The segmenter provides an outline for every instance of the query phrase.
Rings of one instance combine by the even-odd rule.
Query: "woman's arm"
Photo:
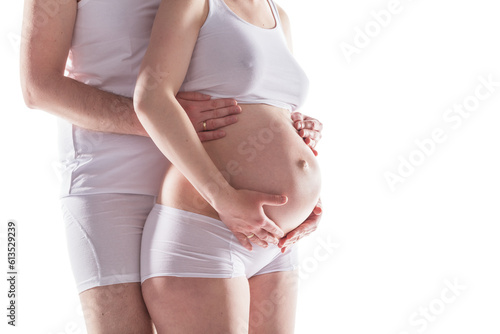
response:
[[[150,43],[142,64],[134,95],[134,103],[139,119],[157,146],[173,164],[180,171],[219,214],[220,218],[231,230],[242,244],[250,250],[252,246],[247,236],[254,233],[259,239],[275,243],[284,235],[281,229],[265,215],[262,205],[283,205],[287,200],[285,196],[265,194],[246,190],[236,190],[230,186],[213,163],[197,136],[187,116],[175,97],[185,77],[200,28],[203,24],[208,13],[208,4],[206,0],[162,0],[153,27]],[[227,45],[229,49],[235,46]]]
[[[22,91],[27,107],[44,110],[86,129],[98,131],[148,136],[134,111],[132,99],[103,91],[64,76],[65,66],[71,44],[77,9],[77,1],[25,0],[22,33],[20,65]],[[210,140],[223,137],[225,133],[218,128],[234,123],[237,119],[231,115],[239,113],[240,109],[233,99],[210,100],[210,97],[202,94],[184,93],[178,96],[179,102],[189,112],[195,126],[211,118],[209,131],[203,131],[202,127],[197,128],[201,140]],[[54,11],[46,20],[40,20],[40,13],[44,12],[48,5]],[[212,110],[217,109],[218,115],[206,111]]]

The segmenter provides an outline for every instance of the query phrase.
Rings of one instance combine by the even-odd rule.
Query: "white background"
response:
[[[500,81],[499,11],[492,0],[456,1],[400,0],[400,13],[392,15],[391,22],[378,33],[374,29],[368,46],[359,49],[349,63],[340,48],[342,42],[354,45],[356,29],[375,28],[370,12],[387,8],[390,1],[356,1],[282,0],[281,4],[291,16],[296,56],[310,77],[311,91],[304,112],[321,120],[325,125],[323,141],[319,147],[324,182],[323,187],[324,216],[318,231],[301,244],[301,281],[296,333],[388,334],[441,333],[499,333],[500,295],[500,252],[499,231],[500,163],[498,146],[500,142],[500,87],[455,129],[443,120],[446,110],[474,95],[480,76]],[[68,260],[58,200],[58,180],[53,166],[57,160],[55,118],[42,111],[30,110],[24,106],[19,85],[17,44],[22,18],[22,0],[0,5],[1,104],[0,139],[1,150],[0,177],[1,266],[0,301],[1,333],[84,333],[83,321]],[[6,325],[7,287],[5,278],[7,269],[5,234],[8,218],[18,222],[18,327],[13,329]],[[447,136],[411,175],[391,190],[384,176],[386,172],[398,173],[399,158],[419,157],[415,140],[428,139],[435,128],[441,128]],[[455,294],[447,288],[447,281],[462,286]],[[427,321],[419,312],[429,311]]]

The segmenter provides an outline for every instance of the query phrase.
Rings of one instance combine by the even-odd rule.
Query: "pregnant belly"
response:
[[[295,228],[309,216],[319,198],[321,179],[318,163],[315,156],[293,127],[288,111],[271,106],[259,104],[260,105],[242,105],[242,112],[237,123],[225,128],[226,137],[218,140],[204,143],[205,148],[215,164],[229,183],[236,189],[246,189],[275,194],[285,194],[288,198],[288,203],[280,207],[264,206],[265,213],[286,233]],[[212,217],[219,218],[217,213],[198,193],[176,168],[172,167],[167,172],[158,201],[162,204]]]

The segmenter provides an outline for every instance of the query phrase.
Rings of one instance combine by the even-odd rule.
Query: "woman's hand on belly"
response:
[[[318,226],[321,219],[322,211],[322,204],[320,199],[311,213],[307,219],[296,228],[288,233],[279,241],[278,245],[283,253],[287,250],[287,248],[294,244],[304,237],[309,235],[316,230]]]
[[[252,247],[250,239],[254,242],[258,239],[277,245],[279,241],[284,235],[283,231],[270,219],[264,213],[263,205],[272,206],[281,206],[287,203],[287,196],[266,194],[254,191],[241,189],[239,190],[233,189],[231,193],[219,197],[214,208],[218,213],[220,218],[233,233],[243,246],[251,251]],[[264,246],[261,242],[257,242],[259,245]],[[254,233],[255,237],[250,236]]]
[[[226,128],[227,136],[220,140],[213,142],[205,142],[204,146],[214,162],[226,179],[235,189],[244,189],[257,191],[270,194],[282,194],[288,197],[287,205],[264,207],[265,214],[286,233],[294,229],[306,220],[317,203],[319,196],[321,181],[318,162],[310,148],[306,145],[293,126],[289,111],[266,105],[248,105],[241,105],[243,110],[238,123]]]
[[[241,105],[243,112],[239,115],[240,121],[226,128],[227,136],[217,141],[204,142],[204,147],[225,180],[214,179],[211,173],[211,186],[204,187],[214,195],[211,201],[204,200],[197,190],[190,186],[189,182],[176,168],[170,168],[166,175],[159,200],[161,204],[172,206],[222,220],[246,248],[252,249],[247,237],[254,234],[250,241],[261,246],[263,241],[276,242],[275,237],[282,238],[283,232],[287,233],[295,229],[308,218],[318,201],[321,182],[318,163],[312,151],[298,135],[288,111],[265,105]],[[280,196],[267,194],[287,195],[286,205]],[[231,187],[222,186],[228,181]]]
[[[221,187],[220,183],[215,179],[211,187],[216,195],[213,205],[207,202],[175,166],[171,166],[167,172],[158,197],[158,203],[168,206],[218,219],[222,221],[233,233],[243,246],[252,251],[252,243],[265,248],[270,243],[277,244],[285,234],[264,212],[263,205],[274,207],[285,205],[288,199],[284,196],[255,191]]]

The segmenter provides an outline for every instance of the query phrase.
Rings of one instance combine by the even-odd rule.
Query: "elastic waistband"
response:
[[[151,211],[156,213],[159,215],[170,215],[188,217],[199,221],[208,222],[213,223],[211,224],[221,225],[227,228],[227,226],[220,220],[215,218],[200,214],[180,209],[156,203]]]

